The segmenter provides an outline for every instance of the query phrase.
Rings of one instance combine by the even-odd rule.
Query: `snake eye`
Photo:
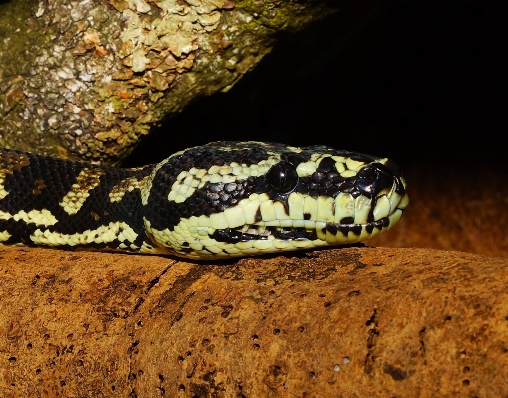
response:
[[[270,184],[272,188],[279,192],[283,193],[287,193],[293,190],[296,186],[298,182],[298,175],[294,166],[288,162],[282,161],[277,164],[271,167],[266,176],[266,181]]]

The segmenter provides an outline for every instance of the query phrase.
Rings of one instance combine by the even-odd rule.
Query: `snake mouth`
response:
[[[376,236],[386,231],[398,222],[408,204],[408,198],[405,188],[404,180],[400,177],[394,177],[391,188],[380,191],[377,196],[370,197],[362,196],[342,196],[347,200],[344,204],[339,197],[332,199],[324,198],[323,202],[328,204],[328,208],[335,209],[327,213],[324,206],[316,211],[324,213],[321,218],[318,214],[314,215],[316,219],[310,220],[311,215],[307,214],[308,218],[291,217],[264,221],[259,220],[253,223],[231,228],[215,229],[209,236],[219,242],[230,244],[234,244],[242,242],[254,242],[265,241],[267,245],[271,241],[275,244],[279,242],[291,242],[292,246],[305,247],[305,242],[312,242],[314,246],[328,244],[343,244],[356,243]],[[337,216],[338,222],[328,221],[327,218],[333,220]],[[298,199],[288,202],[297,203]],[[291,208],[286,214],[292,214]]]
[[[318,238],[315,230],[310,230],[300,227],[279,227],[271,225],[250,225],[242,228],[232,228],[217,230],[210,236],[214,239],[220,242],[230,243],[245,242],[255,240],[271,240],[275,239],[288,240],[314,240]]]

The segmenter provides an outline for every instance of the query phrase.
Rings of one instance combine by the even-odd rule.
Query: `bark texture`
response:
[[[505,396],[508,392],[508,267],[507,260],[463,253],[418,249],[351,248],[260,259],[246,259],[228,264],[187,263],[169,258],[5,247],[2,253],[0,288],[1,361],[0,388],[2,397],[39,396],[241,397],[420,396]]]
[[[115,0],[44,0],[38,1],[22,0],[0,4],[0,131],[0,146],[75,159],[86,159],[111,164],[117,163],[129,153],[140,138],[165,117],[179,112],[194,98],[229,88],[260,61],[272,48],[277,32],[296,30],[332,11],[322,2],[310,0],[301,2],[272,0]]]

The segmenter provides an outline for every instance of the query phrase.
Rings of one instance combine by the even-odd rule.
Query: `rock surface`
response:
[[[2,397],[39,396],[241,397],[422,396],[507,396],[508,387],[508,260],[464,253],[421,249],[355,248],[328,250],[261,259],[251,258],[225,264],[192,263],[161,257],[3,247],[1,252],[0,305],[0,393]]]

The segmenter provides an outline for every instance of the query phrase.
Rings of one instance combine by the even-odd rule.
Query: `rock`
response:
[[[421,249],[355,248],[316,251],[269,258],[253,258],[221,263],[192,263],[164,257],[3,247],[0,284],[1,332],[0,396],[7,397],[30,396],[167,396],[216,397],[447,396],[504,396],[508,391],[508,260],[464,253]]]

